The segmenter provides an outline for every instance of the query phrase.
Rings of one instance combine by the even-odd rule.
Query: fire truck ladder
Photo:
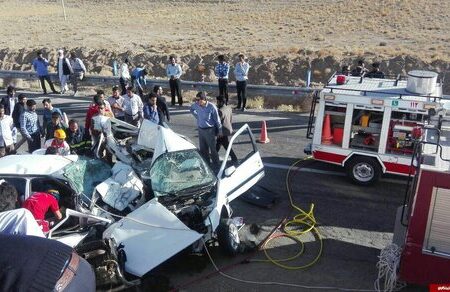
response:
[[[319,91],[315,91],[313,94],[308,122],[308,124],[306,136],[307,139],[312,139],[313,137],[315,122],[315,118],[316,106],[319,102],[320,97],[319,95]]]

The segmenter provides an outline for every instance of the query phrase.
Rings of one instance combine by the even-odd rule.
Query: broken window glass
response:
[[[161,155],[154,163],[150,171],[150,177],[153,190],[157,196],[172,195],[183,195],[179,192],[189,188],[191,189],[199,185],[199,187],[215,183],[216,179],[215,175],[207,164],[196,150],[185,150],[187,151],[169,152]]]
[[[64,176],[68,179],[72,186],[78,194],[82,194],[81,197],[83,203],[89,205],[95,187],[102,182],[111,176],[111,167],[105,162],[101,160],[95,159],[81,158],[81,156],[79,160],[66,166],[64,170]]]

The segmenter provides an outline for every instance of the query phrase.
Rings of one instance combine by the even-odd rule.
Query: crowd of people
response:
[[[119,69],[119,86],[112,87],[111,94],[107,99],[104,90],[98,90],[87,110],[84,127],[75,119],[69,119],[60,109],[53,107],[50,99],[46,98],[42,101],[43,105],[42,126],[36,111],[36,102],[22,93],[15,99],[15,87],[9,86],[0,102],[0,124],[1,128],[0,147],[0,157],[14,153],[26,140],[30,154],[42,147],[42,138],[45,138],[43,145],[47,153],[65,155],[71,153],[85,154],[98,144],[100,135],[111,136],[108,119],[113,117],[139,127],[143,118],[165,127],[170,120],[169,108],[165,100],[162,87],[156,85],[150,93],[146,92],[148,71],[142,66],[133,67],[126,57]],[[226,148],[228,144],[228,136],[232,134],[231,117],[233,112],[229,106],[228,82],[230,67],[224,55],[218,55],[215,71],[219,87],[219,95],[217,99],[217,105],[207,100],[205,92],[199,92],[190,110],[196,119],[199,133],[199,150],[214,167],[218,167],[218,151],[221,145]],[[81,60],[72,51],[67,58],[62,50],[58,50],[57,70],[61,85],[61,93],[67,92],[67,82],[71,81],[74,93],[77,94],[77,82],[83,78],[86,68]],[[170,86],[171,106],[183,105],[183,100],[180,81],[183,71],[175,56],[170,56],[166,71]],[[240,54],[234,68],[237,91],[237,109],[246,111],[246,93],[249,65],[244,55]],[[371,78],[384,78],[384,74],[380,69],[380,63],[373,63],[371,72],[366,68],[363,60],[359,60],[355,69],[347,65],[342,68],[342,75],[363,76]],[[57,93],[48,75],[49,62],[39,50],[33,64],[42,86],[44,93],[46,93],[45,80],[49,83],[52,92]],[[17,141],[17,132],[21,133],[22,139]],[[234,161],[236,157],[232,151],[231,156]]]

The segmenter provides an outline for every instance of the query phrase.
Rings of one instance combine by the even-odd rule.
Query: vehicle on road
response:
[[[116,132],[120,128],[131,134],[131,138],[119,139],[109,137],[107,149],[116,155],[117,162],[112,167],[98,159],[83,159],[77,156],[31,155],[8,156],[0,159],[0,176],[17,187],[22,198],[27,198],[32,192],[51,188],[60,190],[62,196],[61,205],[66,208],[66,217],[49,231],[47,237],[62,241],[72,246],[95,267],[98,287],[131,286],[140,283],[150,271],[173,256],[189,247],[197,251],[201,251],[205,242],[218,241],[222,249],[230,255],[239,252],[238,228],[232,219],[230,202],[256,184],[264,175],[264,167],[252,133],[248,125],[242,126],[230,139],[230,148],[236,143],[246,146],[246,152],[241,152],[237,163],[228,162],[229,147],[217,175],[202,157],[194,144],[167,128],[145,121],[139,129],[125,123],[115,122],[113,128]]]
[[[407,283],[427,286],[431,284],[448,284],[450,279],[450,154],[450,117],[444,115],[438,122],[428,126],[421,140],[417,142],[411,165],[415,170],[416,175],[410,177],[405,194],[404,204],[398,208],[397,213],[393,242],[399,249],[398,258],[391,254],[390,262],[397,262],[399,266],[398,270],[393,268],[394,278]]]
[[[399,76],[389,79],[357,77],[334,74],[326,85],[314,99],[312,103],[307,134],[308,138],[312,138],[312,143],[305,149],[306,153],[311,154],[315,160],[343,166],[352,181],[361,185],[368,185],[377,181],[383,173],[388,173],[402,175],[409,175],[414,169],[410,167],[411,158],[416,143],[421,137],[426,127],[430,124],[430,120],[438,118],[445,111],[442,92],[442,84],[437,81],[438,73],[416,70],[409,72],[406,79]]]

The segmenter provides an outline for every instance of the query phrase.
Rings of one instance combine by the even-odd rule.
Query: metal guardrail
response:
[[[258,95],[267,96],[288,97],[297,98],[303,97],[305,94],[312,93],[315,89],[307,87],[278,86],[258,85],[248,84],[247,87],[247,91],[249,95],[256,96]],[[212,91],[218,91],[218,82],[201,82],[187,81],[181,80],[181,86],[183,90]],[[81,84],[94,85],[119,85],[119,77],[110,76],[86,75]],[[5,70],[0,70],[0,78],[5,78],[29,80],[38,80],[36,73],[31,71]],[[154,85],[158,85],[164,88],[169,88],[169,81],[165,79],[147,79],[147,88],[151,89]],[[55,73],[50,73],[49,76],[54,81],[58,81],[57,74]],[[229,90],[236,90],[236,83],[229,83]]]

